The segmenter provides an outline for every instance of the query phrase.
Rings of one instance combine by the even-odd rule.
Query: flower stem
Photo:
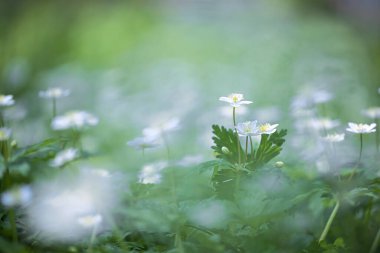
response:
[[[377,117],[375,122],[376,124],[376,150],[378,155],[379,151],[380,139],[380,134],[379,130],[380,130],[379,124],[379,120]]]
[[[319,243],[320,243],[325,240],[326,237],[329,231],[333,221],[338,211],[340,204],[339,200],[338,199],[333,210],[327,222],[321,235],[319,239]]]
[[[9,217],[11,225],[12,237],[13,242],[17,243],[18,241],[18,236],[17,231],[16,220],[15,209],[13,208],[9,210]]]
[[[355,167],[354,167],[352,172],[348,180],[349,182],[352,179],[356,171],[356,169],[360,164],[362,156],[363,144],[363,135],[364,134],[360,133],[360,145],[359,156],[358,161]]]
[[[249,140],[247,135],[246,137],[246,141],[245,145],[246,143],[245,148],[246,162],[248,161],[248,142]]]
[[[52,98],[52,112],[53,118],[56,117],[56,98]]]
[[[375,253],[378,247],[378,245],[380,241],[380,227],[379,230],[378,230],[374,240],[371,246],[370,253]]]
[[[92,252],[92,248],[95,241],[97,229],[97,225],[95,225],[92,232],[89,245],[88,252],[90,253]]]
[[[178,228],[175,236],[175,247],[177,248],[178,252],[179,253],[185,253],[184,247],[183,246],[183,242],[181,236],[180,231]]]
[[[168,141],[164,132],[162,130],[161,132],[161,136],[163,140],[165,148],[166,148],[168,162],[170,159],[170,151]]]
[[[251,152],[252,162],[254,158],[254,152],[252,138],[253,137],[249,136],[251,151]]]
[[[236,134],[237,138],[237,142],[238,158],[238,163],[241,164],[240,146],[240,142],[239,135],[236,128],[236,115],[235,111],[236,109],[237,108],[233,107],[233,121],[234,127]]]

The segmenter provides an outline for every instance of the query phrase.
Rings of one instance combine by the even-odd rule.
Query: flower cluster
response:
[[[51,123],[52,129],[57,130],[75,129],[79,130],[84,128],[88,126],[93,126],[97,125],[99,121],[98,118],[89,113],[85,111],[71,111],[69,112],[68,112],[63,115],[55,117]]]

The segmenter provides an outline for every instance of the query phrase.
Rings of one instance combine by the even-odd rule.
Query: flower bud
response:
[[[227,155],[231,153],[227,147],[223,146],[221,149],[223,153]]]
[[[282,168],[284,166],[284,162],[280,161],[278,161],[273,165],[277,168]]]

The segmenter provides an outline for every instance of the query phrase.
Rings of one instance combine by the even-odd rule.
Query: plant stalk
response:
[[[329,231],[333,221],[338,211],[340,204],[339,200],[338,199],[333,210],[327,222],[321,235],[319,239],[319,243],[320,243],[325,240],[326,237]]]
[[[371,246],[370,252],[368,253],[375,253],[378,247],[380,240],[380,227],[379,230],[378,230],[374,240]]]
[[[236,128],[236,115],[235,111],[236,109],[237,108],[233,107],[233,120],[234,128],[236,133],[237,139],[237,143],[238,157],[238,161],[239,165],[241,164],[241,160],[240,147],[240,141],[238,132]]]

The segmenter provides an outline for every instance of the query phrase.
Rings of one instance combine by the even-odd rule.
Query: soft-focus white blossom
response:
[[[50,165],[54,167],[60,167],[69,162],[73,160],[78,157],[79,153],[77,149],[73,148],[69,148],[59,152],[51,162]]]
[[[11,137],[12,131],[11,129],[5,127],[1,127],[0,130],[0,141],[4,141],[9,139]]]
[[[239,135],[242,136],[252,136],[259,135],[259,129],[257,125],[257,121],[245,121],[247,122],[239,123],[237,124],[236,129]]]
[[[380,107],[371,107],[367,109],[362,111],[363,115],[364,115],[368,117],[373,119],[377,119],[380,118]]]
[[[159,122],[157,122],[150,127],[143,129],[143,134],[145,137],[155,139],[153,138],[158,138],[164,133],[168,133],[179,129],[180,127],[180,120],[177,118],[170,118],[170,119]]]
[[[55,88],[50,88],[44,91],[40,91],[39,94],[39,96],[43,98],[53,98],[55,99],[65,97],[69,95],[70,95],[70,90],[66,89],[59,88],[57,87],[53,87]]]
[[[103,219],[101,215],[99,214],[95,214],[93,215],[88,215],[82,216],[78,218],[78,222],[82,227],[87,228],[91,228],[96,227],[101,223]]]
[[[199,163],[203,162],[203,156],[201,155],[189,155],[184,157],[179,161],[176,163],[180,166],[181,166],[185,167],[199,164]]]
[[[250,104],[253,102],[251,101],[245,101],[244,98],[243,94],[235,93],[231,93],[233,94],[228,95],[228,97],[220,97],[219,100],[225,102],[229,103],[232,107],[240,107],[241,105]]]
[[[20,205],[25,205],[29,203],[31,201],[32,197],[32,191],[30,186],[24,185],[25,186],[15,187],[5,192],[1,195],[1,204],[7,207],[12,207]]]
[[[4,107],[13,105],[15,102],[13,98],[13,95],[4,95],[0,94],[0,107]]]
[[[270,134],[274,133],[277,129],[275,128],[277,128],[279,124],[274,124],[272,125],[268,123],[264,123],[266,124],[260,124],[258,127],[258,129],[260,134]]]
[[[55,130],[77,129],[81,129],[88,126],[94,126],[98,124],[98,118],[87,112],[83,111],[71,111],[61,116],[57,116],[53,119],[51,127]]]
[[[159,184],[161,181],[161,177],[162,177],[161,173],[164,168],[168,165],[166,161],[162,161],[154,163],[145,165],[144,165],[142,169],[139,174],[139,182],[143,184]]]
[[[371,125],[366,124],[358,123],[360,124],[349,122],[348,125],[349,127],[345,129],[349,132],[360,134],[364,134],[376,132],[376,125],[375,123],[369,124]]]
[[[307,126],[316,130],[328,130],[332,129],[336,127],[340,124],[338,120],[334,120],[327,118],[314,118],[307,121]]]
[[[334,142],[340,142],[344,140],[345,136],[345,134],[344,133],[340,134],[334,133],[336,134],[329,134],[326,136],[324,138],[325,141],[333,143]]]
[[[153,135],[149,136],[146,136],[138,137],[132,140],[127,142],[128,145],[137,149],[141,149],[153,148],[159,146],[157,136]]]

